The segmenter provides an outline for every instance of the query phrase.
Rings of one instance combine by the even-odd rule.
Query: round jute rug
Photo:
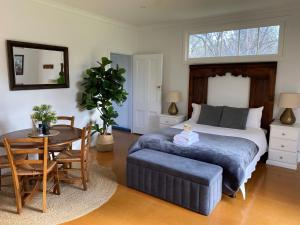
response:
[[[117,186],[113,172],[109,169],[98,165],[95,163],[90,166],[90,180],[87,191],[83,191],[81,185],[70,185],[61,183],[61,195],[55,195],[51,193],[47,193],[47,213],[41,213],[42,200],[41,193],[37,193],[29,203],[24,207],[22,212],[20,215],[16,214],[16,209],[14,195],[11,188],[3,188],[0,192],[0,224],[3,225],[42,225],[51,225],[58,224],[72,220],[82,216],[96,209],[109,200],[116,190]]]

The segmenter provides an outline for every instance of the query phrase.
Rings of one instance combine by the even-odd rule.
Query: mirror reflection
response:
[[[64,63],[64,55],[63,51],[59,51],[39,49],[18,47],[13,47],[14,74],[15,78],[15,84],[18,85],[46,84],[65,84]]]

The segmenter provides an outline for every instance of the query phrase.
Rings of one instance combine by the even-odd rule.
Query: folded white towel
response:
[[[173,141],[174,144],[188,146],[199,141],[199,135],[197,133],[193,132],[188,132],[184,131],[174,136]]]
[[[195,136],[188,138],[180,136],[176,136],[175,134],[174,139],[175,140],[180,141],[184,141],[188,142],[191,141],[195,141],[199,140],[198,136]]]
[[[199,137],[199,135],[197,133],[193,132],[188,132],[184,131],[174,136],[174,139],[180,140],[182,139],[187,141],[194,140],[198,139]]]
[[[177,145],[185,146],[189,146],[199,141],[200,140],[186,141],[180,141],[174,140],[173,143]]]
[[[183,131],[180,133],[178,134],[184,137],[185,137],[189,138],[194,137],[199,135],[197,133],[192,131],[188,132],[187,131]]]

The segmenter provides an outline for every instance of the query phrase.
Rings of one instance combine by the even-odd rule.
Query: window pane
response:
[[[222,45],[221,56],[237,56],[238,54],[238,45],[239,31],[237,30],[233,30],[231,31],[224,31],[223,34],[222,41]]]
[[[261,27],[259,30],[259,36],[258,49],[258,53],[259,55],[276,54],[278,53],[279,33],[280,26],[270,26],[268,27]]]
[[[209,57],[215,57],[220,56],[220,51],[222,35],[222,32],[215,32],[211,33],[207,33],[206,44],[206,56]]]
[[[244,56],[265,55],[278,54],[279,42],[280,34],[280,25],[273,26],[269,26],[237,30],[233,30],[220,32],[215,32],[199,34],[193,34],[189,36],[188,57],[189,58],[217,57]]]
[[[253,28],[249,29],[244,29],[240,30],[240,36],[239,51],[239,55],[243,56],[246,55],[255,55],[257,54],[258,38],[258,28]]]
[[[205,57],[205,45],[206,35],[204,34],[194,34],[189,36],[189,58],[194,58]]]

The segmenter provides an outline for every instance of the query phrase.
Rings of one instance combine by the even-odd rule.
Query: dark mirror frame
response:
[[[35,43],[21,42],[17,41],[7,40],[7,46],[8,66],[9,84],[10,90],[25,90],[46,89],[67,88],[69,88],[69,67],[68,48],[59,46],[40,44]],[[14,60],[13,47],[29,48],[45,50],[59,51],[63,52],[64,60],[64,68],[65,84],[37,84],[23,85],[19,85],[15,83],[15,75]]]

